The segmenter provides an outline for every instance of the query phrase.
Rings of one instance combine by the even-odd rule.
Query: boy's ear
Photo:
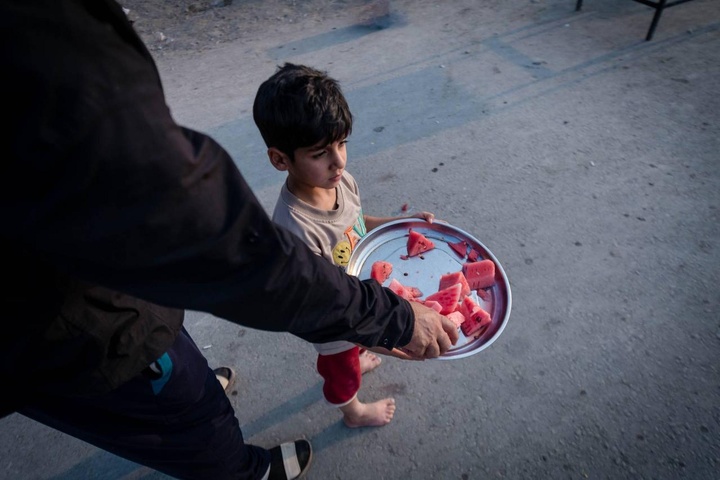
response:
[[[274,147],[270,147],[267,152],[269,159],[271,163],[277,170],[282,171],[287,171],[289,167],[290,163],[289,157],[278,149]]]

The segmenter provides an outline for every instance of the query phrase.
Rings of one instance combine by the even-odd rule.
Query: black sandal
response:
[[[300,439],[293,442],[284,443],[269,450],[271,455],[271,459],[269,473],[267,480],[294,480],[303,478],[309,469],[312,461],[312,448],[310,442],[304,439]]]

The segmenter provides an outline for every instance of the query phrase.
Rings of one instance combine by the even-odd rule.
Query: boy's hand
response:
[[[429,223],[433,223],[435,216],[433,213],[422,211],[424,212],[418,212],[411,215],[407,218],[418,218],[423,219]]]
[[[418,360],[435,358],[449,350],[451,346],[456,344],[459,337],[456,325],[446,317],[441,315],[434,310],[423,305],[417,302],[410,302],[412,308],[415,316],[415,325],[412,338],[410,342],[401,349],[412,358]]]

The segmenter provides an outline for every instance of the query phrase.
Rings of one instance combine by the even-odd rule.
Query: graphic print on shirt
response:
[[[334,247],[332,251],[332,255],[334,263],[344,268],[348,264],[352,251],[357,243],[367,232],[362,211],[361,210],[354,224],[346,228],[344,234],[346,238],[338,242]]]
[[[342,240],[335,245],[332,254],[334,263],[340,266],[345,267],[347,266],[352,250],[351,244],[346,240]]]

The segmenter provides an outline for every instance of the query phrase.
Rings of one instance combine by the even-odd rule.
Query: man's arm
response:
[[[413,316],[407,303],[371,282],[360,282],[313,254],[296,236],[272,223],[225,151],[209,137],[172,125],[144,125],[155,132],[140,139],[116,112],[115,122],[101,122],[78,150],[84,152],[82,159],[75,157],[59,180],[52,185],[52,192],[32,210],[53,212],[26,222],[21,234],[70,274],[167,306],[204,311],[252,328],[290,332],[309,341],[318,342],[334,339],[349,339],[365,345],[402,346],[410,341],[413,331]],[[128,113],[127,122],[142,116]],[[48,205],[47,198],[53,198],[53,205]]]
[[[271,222],[225,150],[208,137],[175,125],[165,101],[156,69],[136,41],[126,35],[128,28],[111,24],[124,21],[103,10],[85,11],[76,2],[46,2],[44,9],[28,7],[27,14],[43,16],[40,21],[11,22],[15,11],[5,12],[8,25],[19,25],[2,33],[14,46],[2,51],[8,73],[2,80],[3,90],[12,91],[15,98],[5,115],[14,120],[2,133],[7,161],[0,196],[4,222],[0,227],[0,234],[75,276],[166,306],[205,311],[252,328],[290,332],[312,342],[343,338],[369,346],[393,347],[415,342],[413,313],[409,304],[373,282],[361,282],[314,255],[300,240]],[[14,10],[27,7],[18,1]]]

